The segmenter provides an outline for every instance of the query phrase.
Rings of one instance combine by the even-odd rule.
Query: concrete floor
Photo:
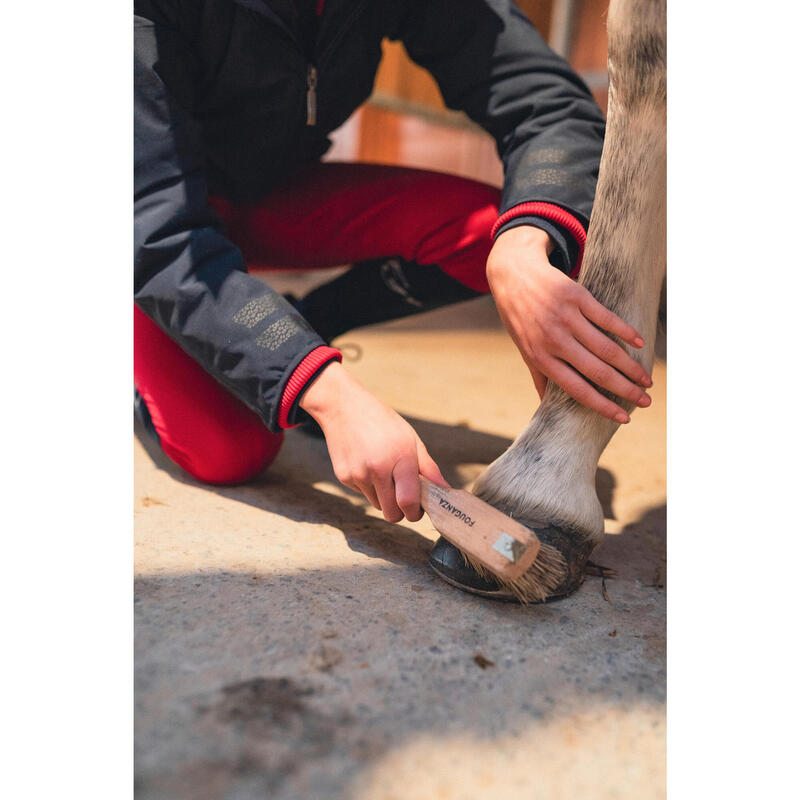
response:
[[[666,362],[659,359],[654,370],[653,405],[618,433],[601,459],[597,482],[609,534],[592,559],[619,572],[613,580],[590,576],[577,594],[563,602],[525,608],[486,601],[457,591],[435,578],[425,561],[436,532],[426,520],[389,525],[359,497],[336,483],[324,443],[291,431],[274,466],[246,487],[202,487],[170,464],[140,430],[135,441],[135,709],[136,793],[138,798],[388,800],[519,798],[659,798],[665,796],[665,432]],[[485,299],[418,318],[350,333],[340,341],[359,344],[363,358],[347,365],[363,382],[410,420],[453,486],[468,486],[525,426],[537,402],[528,373],[496,317],[490,300]]]

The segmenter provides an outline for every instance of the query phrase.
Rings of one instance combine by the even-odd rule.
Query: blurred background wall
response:
[[[383,58],[376,78],[373,96],[334,135],[334,145],[325,160],[351,160],[427,168],[480,180],[498,186],[502,184],[502,170],[492,138],[476,126],[463,114],[446,110],[436,84],[428,72],[411,62],[401,43],[385,41]],[[588,85],[603,110],[607,107],[608,81],[606,65],[606,14],[609,0],[517,0],[518,5],[552,47],[567,59]]]

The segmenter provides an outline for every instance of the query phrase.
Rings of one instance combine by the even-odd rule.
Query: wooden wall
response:
[[[572,34],[568,59],[573,68],[581,75],[587,83],[599,105],[606,111],[608,95],[607,52],[606,21],[609,0],[579,0],[575,5]]]

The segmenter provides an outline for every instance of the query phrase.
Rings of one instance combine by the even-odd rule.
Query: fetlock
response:
[[[479,479],[473,489],[475,495],[533,531],[542,544],[555,548],[563,556],[566,568],[563,580],[550,593],[554,596],[564,596],[570,594],[580,586],[585,576],[586,564],[592,551],[602,541],[604,533],[604,516],[594,485],[572,483],[568,492],[550,493],[540,484],[540,494],[537,490],[537,482],[533,479],[531,489],[523,494],[525,498],[505,490],[502,481],[495,481],[490,467]],[[502,463],[494,462],[498,469],[502,469]]]

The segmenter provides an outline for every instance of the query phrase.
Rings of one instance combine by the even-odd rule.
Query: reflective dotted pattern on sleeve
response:
[[[252,328],[274,311],[278,309],[278,296],[272,294],[268,294],[250,301],[238,312],[233,317],[233,322],[243,325],[248,328]]]
[[[284,317],[269,325],[255,340],[255,344],[260,347],[274,351],[291,338],[307,328],[301,324],[301,321],[290,317]]]

